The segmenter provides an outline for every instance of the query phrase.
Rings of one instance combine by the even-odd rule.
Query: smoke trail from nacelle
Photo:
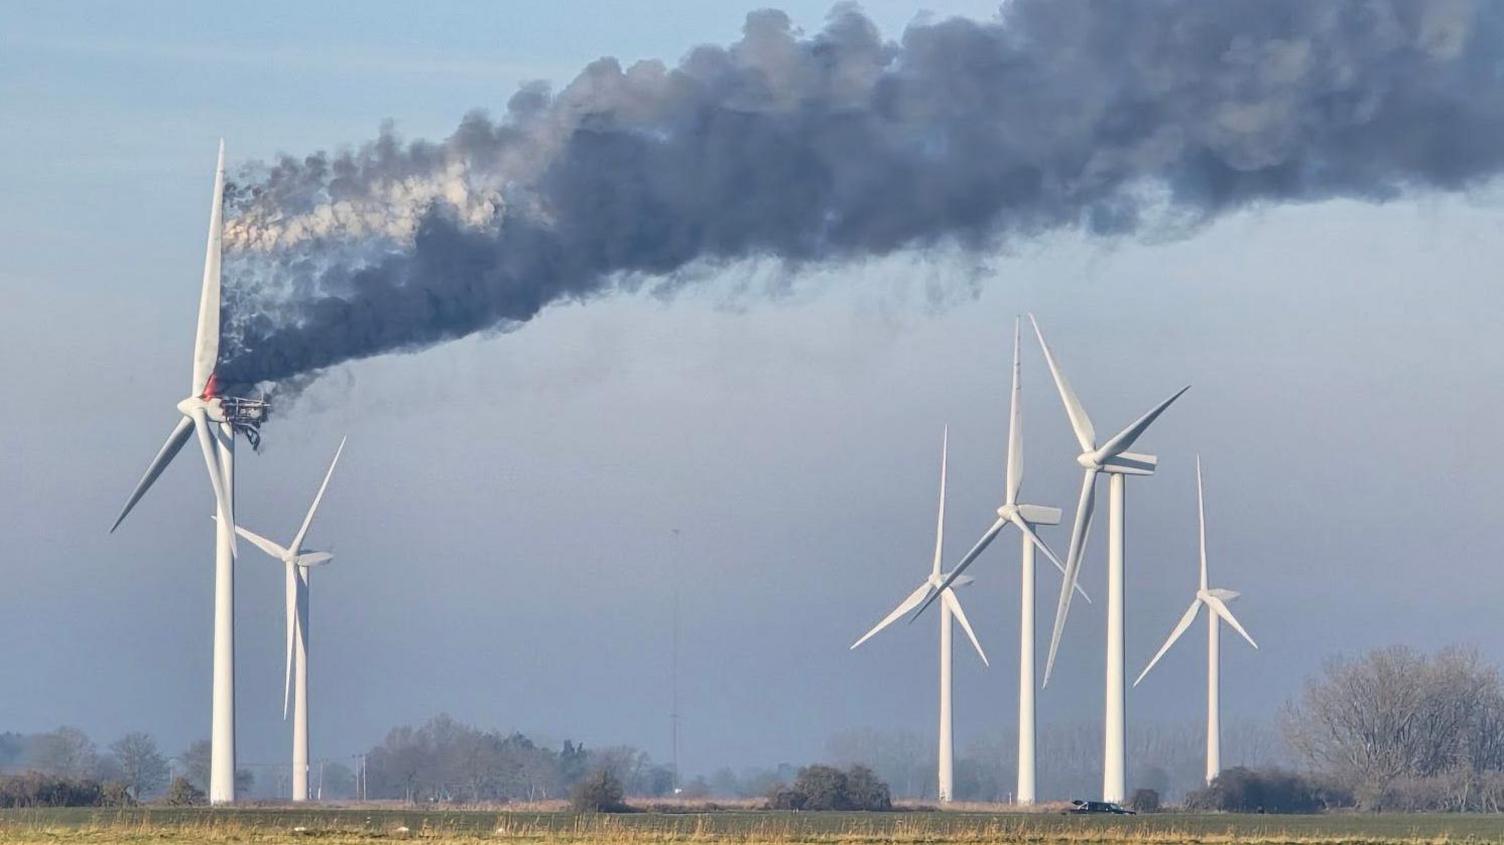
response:
[[[340,362],[523,324],[551,302],[600,295],[627,278],[671,275],[750,257],[827,262],[943,243],[981,251],[1010,239],[1070,228],[1097,234],[1130,233],[1171,220],[1194,224],[1257,202],[1307,202],[1342,196],[1382,201],[1412,190],[1459,190],[1482,184],[1504,167],[1504,4],[1463,0],[1147,0],[1130,4],[1079,0],[1013,0],[990,23],[955,19],[912,25],[893,43],[852,7],[837,7],[820,32],[804,36],[777,10],[749,14],[742,39],[726,47],[698,46],[679,63],[595,61],[557,95],[537,85],[516,92],[499,121],[472,115],[443,143],[401,143],[389,132],[355,152],[282,160],[247,170],[229,201],[227,333],[220,375],[230,383],[296,383]]]

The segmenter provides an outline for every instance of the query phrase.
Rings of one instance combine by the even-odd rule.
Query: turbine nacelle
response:
[[[1157,456],[1123,451],[1115,455],[1106,453],[1104,449],[1079,454],[1076,460],[1081,468],[1102,472],[1140,476],[1152,475],[1157,468]]]
[[[286,565],[308,568],[327,564],[333,560],[333,554],[325,552],[303,552],[295,550],[288,550],[283,554],[276,556],[277,560]],[[249,539],[248,532],[236,526],[242,537]]]
[[[1063,513],[1059,508],[1027,504],[1005,504],[997,509],[996,513],[999,519],[1012,523],[1017,519],[1032,525],[1056,525],[1060,523]]]
[[[969,585],[974,583],[974,579],[969,576],[960,575],[950,582],[949,587],[960,587]],[[934,575],[929,579],[929,583],[932,589],[939,590],[946,587],[945,580],[946,576]]]
[[[228,421],[221,399],[217,397],[188,397],[179,402],[175,407],[183,416],[192,418],[197,412],[202,412],[209,421],[217,423],[223,423]]]

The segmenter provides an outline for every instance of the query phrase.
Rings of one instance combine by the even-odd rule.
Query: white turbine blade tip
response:
[[[160,475],[181,450],[193,433],[193,421],[185,416],[180,419],[145,471],[110,529],[111,534],[116,530]]]
[[[1058,392],[1079,445],[1084,452],[1094,449],[1095,431],[1088,415],[1057,364],[1036,319],[1030,313],[1030,319]]]
[[[984,651],[962,608],[958,599],[952,590],[945,590],[944,595],[944,602],[960,625],[979,655],[984,665],[990,668],[990,664]]]
[[[851,646],[852,650],[866,641],[887,627],[922,601],[930,590],[930,584],[927,579],[887,615]]]

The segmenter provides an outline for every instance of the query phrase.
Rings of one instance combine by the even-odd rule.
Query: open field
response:
[[[877,814],[736,812],[689,814],[648,813],[614,816],[468,810],[334,809],[303,810],[260,808],[225,810],[155,808],[123,810],[48,809],[0,811],[0,842],[18,845],[37,843],[175,843],[208,842],[274,843],[309,839],[339,845],[412,838],[434,843],[491,841],[561,843],[968,843],[1131,843],[1147,845],[1246,843],[1253,845],[1355,845],[1371,843],[1504,843],[1504,816],[1422,815],[1249,816],[1169,814],[1132,818],[1096,817],[1084,818],[1042,814],[931,812]]]

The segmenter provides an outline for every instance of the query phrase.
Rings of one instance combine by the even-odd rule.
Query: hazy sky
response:
[[[1497,609],[1504,593],[1494,532],[1498,451],[1504,205],[1490,192],[1257,209],[1186,235],[1107,240],[1062,234],[978,259],[942,250],[784,276],[774,265],[737,266],[668,301],[643,294],[552,308],[521,330],[339,368],[267,428],[264,454],[241,451],[238,517],[277,539],[292,533],[341,434],[351,438],[312,539],[339,558],[313,576],[313,755],[337,758],[371,745],[391,726],[444,711],[480,725],[668,752],[668,654],[674,562],[683,599],[683,756],[686,770],[814,759],[841,727],[932,729],[935,626],[897,626],[854,654],[846,646],[911,590],[929,567],[940,427],[952,426],[948,557],[957,557],[989,523],[1001,491],[1012,317],[1034,310],[1100,431],[1115,430],[1186,382],[1194,387],[1139,444],[1162,457],[1159,476],[1129,483],[1128,658],[1135,675],[1190,599],[1195,585],[1193,455],[1205,459],[1213,582],[1245,593],[1234,609],[1264,649],[1224,638],[1224,706],[1230,718],[1269,719],[1326,655],[1401,641],[1425,648],[1465,642],[1504,660]],[[597,56],[677,58],[696,43],[735,39],[747,7],[681,1],[569,3],[259,4],[223,14],[203,5],[7,3],[0,12],[0,426],[1,630],[10,672],[0,690],[0,729],[35,731],[75,723],[103,741],[144,728],[175,750],[208,733],[213,524],[203,471],[186,452],[114,537],[107,526],[171,424],[186,382],[215,140],[226,137],[232,162],[363,142],[388,118],[405,137],[444,137],[471,108],[499,110],[523,79],[564,81]],[[242,762],[282,762],[289,728],[281,719],[282,579],[278,565],[246,550],[237,571],[238,712]],[[1017,546],[1009,537],[980,560],[962,599],[994,666],[958,654],[957,741],[1010,728],[1016,691]],[[1074,443],[1036,346],[1025,337],[1026,498],[1072,511],[1078,480]],[[1055,681],[1039,698],[1046,723],[1100,717],[1102,603],[1074,606]],[[1191,635],[1129,699],[1129,720],[1202,718],[1203,640]],[[1106,595],[1101,520],[1084,565],[1084,587]],[[916,13],[908,2],[864,4],[891,37]],[[1059,580],[1041,569],[1040,636],[1046,638]],[[782,3],[801,26],[819,27],[825,3]],[[932,3],[936,14],[990,15],[990,3]],[[1044,535],[1063,554],[1068,525]]]

